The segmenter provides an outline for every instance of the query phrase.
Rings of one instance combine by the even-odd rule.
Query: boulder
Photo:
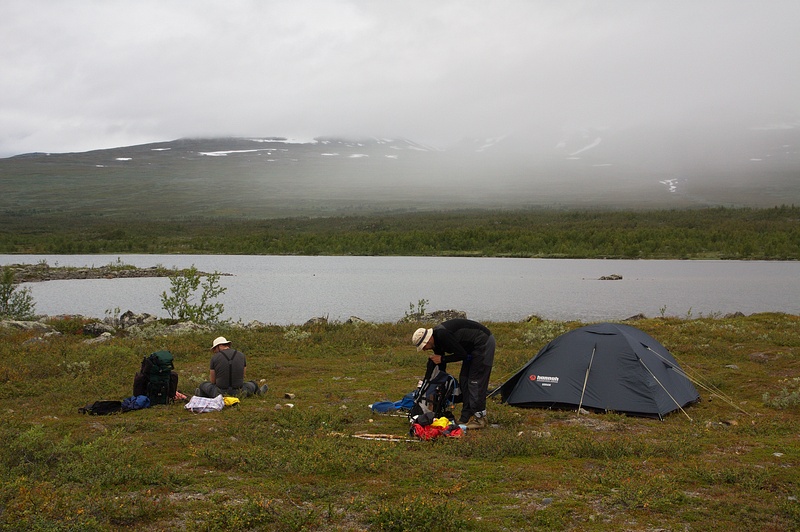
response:
[[[112,326],[108,324],[99,322],[92,322],[84,325],[83,330],[84,335],[95,337],[97,337],[105,333],[116,334],[116,329]]]
[[[164,328],[164,332],[168,334],[183,334],[187,333],[208,331],[212,329],[212,327],[208,325],[203,325],[189,321],[187,322],[180,322],[176,324],[167,326]]]
[[[105,332],[98,336],[98,337],[85,340],[84,341],[85,344],[92,344],[105,342],[113,338],[112,333]]]
[[[439,310],[428,313],[418,314],[418,313],[407,315],[397,323],[402,323],[417,322],[427,324],[438,324],[451,319],[461,318],[465,319],[467,316],[466,312],[452,309],[447,310]]]
[[[48,324],[41,321],[30,321],[8,320],[0,321],[0,327],[13,328],[28,331],[34,331],[47,333],[48,332],[57,332],[54,328]]]
[[[158,320],[158,318],[147,313],[135,314],[129,310],[120,316],[119,321],[119,325],[123,328],[127,328],[134,325],[142,325],[153,322]]]
[[[640,313],[629,317],[622,321],[636,321],[640,320],[647,319],[647,318],[644,314]]]

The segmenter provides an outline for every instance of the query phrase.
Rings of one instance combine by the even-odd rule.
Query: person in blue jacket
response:
[[[438,365],[442,370],[447,363],[462,362],[459,378],[463,404],[458,424],[465,424],[468,429],[480,429],[487,426],[486,398],[493,363],[496,344],[494,336],[488,328],[481,324],[471,320],[458,318],[445,321],[432,328],[419,328],[412,334],[412,342],[419,351],[431,351],[428,364]]]

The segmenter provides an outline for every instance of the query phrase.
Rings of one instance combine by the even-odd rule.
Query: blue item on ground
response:
[[[373,412],[384,413],[400,410],[409,410],[414,404],[413,391],[404,396],[401,400],[395,402],[387,401],[377,402],[369,405]]]
[[[133,396],[127,398],[122,401],[122,411],[124,412],[133,410],[137,410],[150,407],[151,403],[149,397],[146,395],[139,395]]]

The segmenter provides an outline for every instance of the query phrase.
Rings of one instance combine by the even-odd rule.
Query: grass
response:
[[[252,329],[227,328],[182,336],[118,337],[106,343],[86,344],[75,318],[54,324],[64,334],[39,338],[35,332],[0,327],[0,374],[5,424],[0,424],[0,530],[420,530],[787,530],[800,528],[799,423],[800,317],[782,314],[760,314],[746,317],[684,319],[668,318],[645,319],[632,323],[661,341],[690,372],[720,393],[701,390],[702,401],[682,413],[659,421],[614,414],[576,416],[574,412],[522,409],[489,401],[491,429],[470,432],[461,440],[387,442],[352,438],[356,433],[407,434],[406,417],[374,414],[366,406],[377,400],[397,400],[413,388],[424,370],[423,358],[408,343],[415,324],[322,324]],[[180,389],[190,392],[207,374],[211,338],[223,334],[248,355],[248,376],[269,382],[270,392],[214,414],[192,414],[176,404],[111,416],[85,416],[77,408],[98,399],[121,399],[131,394],[133,376],[144,354],[167,348],[175,355]],[[489,323],[499,341],[492,386],[499,385],[551,338],[582,323],[531,322]]]

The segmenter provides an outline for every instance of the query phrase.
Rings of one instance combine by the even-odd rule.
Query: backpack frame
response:
[[[177,391],[178,375],[174,370],[173,356],[170,351],[163,350],[154,352],[143,358],[140,370],[134,377],[133,396],[146,395],[152,404],[167,404],[172,401]]]
[[[414,404],[408,414],[409,421],[414,421],[417,416],[431,414],[434,418],[445,417],[454,419],[451,409],[453,404],[461,401],[461,392],[457,379],[445,371],[440,371],[437,366],[432,373],[431,377],[423,380],[421,384],[415,391],[413,396]]]

